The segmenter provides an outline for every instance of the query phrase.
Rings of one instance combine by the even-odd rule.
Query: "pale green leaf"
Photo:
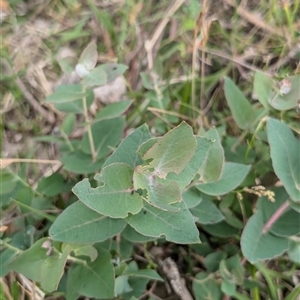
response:
[[[271,77],[260,71],[256,71],[255,74],[254,79],[253,90],[256,96],[265,109],[269,109],[270,108],[269,103],[273,93],[273,81]]]
[[[255,121],[256,117],[255,113],[251,105],[236,85],[232,81],[232,80],[225,76],[225,96],[233,116],[233,117],[239,128],[246,130],[246,129],[250,129],[253,125]]]
[[[127,164],[134,168],[142,163],[141,159],[136,153],[141,144],[151,138],[151,134],[150,134],[148,126],[145,124],[137,128],[124,139],[113,153],[109,157],[105,162],[104,166],[117,162],[122,162]]]
[[[82,64],[86,69],[86,70],[90,70],[92,69],[96,66],[98,55],[97,51],[97,47],[95,41],[92,41],[83,51],[79,59],[78,64]]]
[[[108,251],[98,246],[98,256],[96,260],[92,262],[87,262],[84,264],[73,264],[68,272],[67,283],[67,299],[77,299],[79,295],[81,295],[92,298],[103,299],[111,299],[115,297],[115,286],[114,271],[113,266],[111,262],[111,257]]]
[[[212,142],[212,141],[204,137],[200,137],[196,136],[197,143],[197,147],[192,158],[191,159],[187,164],[185,168],[178,174],[173,173],[169,173],[167,176],[167,180],[176,182],[182,191],[188,184],[192,183],[191,182],[197,173],[204,162],[206,158],[208,153],[209,153]]]
[[[42,247],[43,243],[48,240],[46,238],[42,238],[36,242],[33,246],[22,253],[17,257],[10,263],[9,267],[13,270],[24,275],[30,279],[34,281],[41,282],[42,286],[47,292],[51,292],[57,289],[58,284],[63,274],[64,267],[70,250],[66,248],[63,253],[59,253],[55,248],[51,256],[47,255],[48,250]],[[47,274],[47,278],[45,277]]]
[[[129,241],[133,243],[147,243],[147,242],[156,240],[156,238],[143,235],[139,233],[133,228],[131,226],[127,225],[125,229],[122,232],[122,237]]]
[[[220,286],[220,284],[207,273],[203,272],[199,273],[198,273],[193,281],[193,290],[195,295],[195,299],[198,300],[221,300],[222,298],[222,294]]]
[[[200,174],[202,175],[202,179],[204,182],[217,181],[220,177],[222,173],[224,162],[224,151],[220,140],[219,135],[215,127],[214,127],[209,130],[209,131],[205,133],[205,137],[211,140],[212,144],[208,152],[205,160],[200,170]]]
[[[195,225],[193,218],[191,214],[184,203],[185,202],[181,202],[173,204],[180,209],[178,212],[174,213],[163,211],[145,203],[144,207],[138,214],[129,216],[124,220],[137,231],[143,235],[161,238],[165,237],[167,241],[169,241],[180,244],[189,244],[196,243],[200,242],[198,229]]]
[[[290,90],[287,94],[283,94],[277,93],[269,102],[272,107],[278,110],[287,110],[295,108],[299,105],[300,85],[300,75],[296,74],[285,79],[286,80],[290,83]]]
[[[121,116],[123,117],[119,117],[112,119],[108,119],[100,121],[92,125],[92,133],[94,145],[98,160],[105,157],[107,155],[112,151],[111,148],[117,146],[122,136],[125,123],[125,117]],[[90,144],[89,139],[88,133],[86,133],[83,138],[81,144],[82,151],[87,154],[91,154]]]
[[[269,118],[267,122],[267,131],[269,146],[270,144],[272,162],[275,173],[282,182],[286,190],[290,196],[292,200],[296,202],[300,202],[300,142],[296,139],[291,130],[288,126],[281,122],[275,119]]]
[[[275,236],[268,232],[264,233],[263,230],[265,224],[263,218],[263,214],[261,210],[258,210],[248,221],[244,230],[241,237],[241,247],[243,254],[248,261],[252,263],[258,262],[260,260],[264,260],[273,258],[280,255],[288,249],[288,239]]]
[[[88,174],[96,172],[100,170],[103,164],[103,160],[99,160],[95,162],[92,159],[91,155],[88,155],[84,153],[79,150],[76,151],[63,156],[60,160],[64,165],[64,169],[70,171],[74,173],[83,174]]]
[[[123,100],[123,101],[112,103],[108,105],[101,109],[94,119],[94,122],[97,122],[106,119],[110,119],[115,118],[121,115],[129,108],[133,101],[131,100]]]
[[[237,163],[230,162],[226,162],[221,176],[218,181],[214,182],[202,183],[196,185],[195,187],[205,194],[217,196],[226,194],[231,191],[238,187],[243,181],[249,172],[251,167],[250,165],[246,165]]]
[[[50,95],[46,98],[45,102],[60,103],[72,102],[72,101],[80,99],[87,96],[89,92],[84,92],[83,89],[82,85],[78,84],[74,84],[72,85],[62,85],[58,86],[56,90]]]
[[[195,207],[191,209],[190,210],[193,216],[197,217],[197,223],[202,224],[212,224],[217,223],[225,219],[221,212],[213,202],[212,200],[205,198],[207,197],[202,197],[202,201]]]
[[[122,163],[114,163],[103,168],[101,174],[96,174],[94,178],[102,185],[95,188],[91,187],[88,179],[85,179],[75,185],[73,189],[74,194],[78,197],[80,201],[93,210],[99,213],[112,218],[123,218],[127,217],[129,213],[136,214],[142,209],[143,201],[141,197],[135,192],[133,192],[133,184],[132,182],[133,170],[129,165]]]
[[[102,66],[100,66],[93,69],[90,71],[82,78],[81,83],[83,85],[87,87],[92,87],[105,85],[107,82],[107,76],[106,74],[101,67]]]
[[[196,139],[193,134],[192,129],[189,125],[184,122],[178,126],[171,130],[167,133],[152,146],[143,156],[144,161],[152,159],[149,164],[144,167],[149,170],[154,169],[153,173],[157,174],[160,178],[166,178],[167,174],[171,172],[178,174],[184,169],[192,157],[197,146]]]
[[[122,219],[112,219],[102,215],[90,209],[82,203],[78,201],[65,209],[58,217],[49,229],[49,234],[53,240],[69,243],[94,243],[103,241],[114,236],[123,230],[126,224]]]
[[[143,199],[151,205],[162,210],[173,211],[173,212],[178,211],[178,208],[171,205],[182,200],[181,193],[178,185],[174,182],[169,182],[158,177],[154,175],[148,171],[143,170],[142,166],[137,166],[134,172],[133,176],[134,190],[145,190],[145,196],[142,196]]]

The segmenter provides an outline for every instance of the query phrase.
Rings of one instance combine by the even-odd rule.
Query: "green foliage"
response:
[[[118,64],[107,64],[96,67],[97,57],[96,43],[91,43],[83,52],[77,64],[67,60],[59,61],[65,71],[75,70],[80,78],[80,83],[58,87],[45,101],[55,104],[56,108],[67,113],[60,127],[58,137],[40,137],[42,141],[57,142],[64,171],[39,180],[36,190],[27,185],[21,178],[5,171],[0,174],[4,187],[2,191],[2,207],[14,204],[26,215],[25,221],[13,223],[20,231],[14,235],[2,235],[0,259],[6,263],[1,267],[1,277],[14,270],[37,282],[42,290],[48,293],[58,290],[69,300],[76,299],[81,296],[100,299],[137,299],[143,295],[149,281],[164,281],[158,273],[159,269],[149,254],[145,266],[133,260],[133,243],[143,244],[146,250],[148,242],[163,245],[167,242],[184,245],[197,256],[203,257],[202,263],[205,271],[198,272],[199,267],[191,268],[193,279],[192,288],[196,299],[223,299],[225,295],[239,299],[250,299],[260,286],[254,274],[259,270],[270,284],[270,295],[276,295],[269,270],[263,266],[261,262],[283,255],[296,264],[300,263],[299,227],[295,226],[300,219],[300,143],[287,123],[267,116],[274,109],[287,110],[295,107],[292,99],[299,90],[296,85],[297,75],[290,77],[292,93],[277,94],[271,78],[258,71],[254,78],[254,90],[262,107],[251,104],[230,78],[225,78],[225,96],[238,130],[244,130],[240,137],[247,139],[247,143],[240,145],[242,139],[223,137],[220,133],[226,130],[221,127],[213,127],[201,135],[194,133],[194,129],[186,122],[166,117],[169,128],[162,123],[158,123],[156,132],[163,132],[160,136],[153,133],[145,123],[123,137],[129,121],[123,116],[133,102],[128,100],[107,105],[90,121],[88,110],[94,100],[91,87],[106,84],[125,72],[128,67]],[[267,170],[274,172],[283,186],[279,188],[255,185],[255,178],[264,179],[265,171],[269,177],[271,173],[260,169],[260,147],[270,153]],[[69,138],[76,127],[77,113],[85,120],[79,125],[87,130],[79,140]],[[148,75],[143,73],[142,78],[145,87],[153,92],[158,88]],[[36,232],[33,225],[26,227],[25,223],[38,225],[43,221],[47,223],[45,232]],[[55,203],[63,211],[56,217],[43,211],[53,208]],[[170,98],[156,99],[157,107],[165,109]],[[69,171],[76,174],[72,180],[66,178]],[[248,281],[250,268],[255,271],[251,273],[252,281]],[[259,197],[257,204],[253,205],[253,197]],[[63,194],[67,195],[68,201],[64,201]],[[296,294],[297,287],[290,295]]]

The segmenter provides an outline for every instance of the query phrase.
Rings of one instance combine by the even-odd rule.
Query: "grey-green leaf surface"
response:
[[[58,103],[62,103],[71,102],[75,100],[82,99],[82,98],[87,96],[88,94],[89,93],[83,90],[83,86],[79,84],[74,84],[72,85],[62,85],[58,86],[56,90],[50,95],[46,98],[46,102]]]
[[[122,116],[112,119],[108,119],[100,121],[92,125],[92,133],[94,144],[95,150],[97,155],[97,159],[103,158],[112,151],[110,147],[115,147],[119,142],[122,136],[125,123],[125,118]],[[87,154],[91,154],[90,144],[89,142],[88,133],[86,133],[83,138],[81,143],[82,151]]]
[[[82,174],[88,174],[96,172],[100,170],[103,164],[103,160],[99,160],[95,162],[92,159],[91,155],[88,155],[79,150],[76,151],[67,155],[64,155],[60,160],[64,165],[64,169],[75,173]]]
[[[97,46],[95,42],[96,41],[92,41],[83,51],[79,59],[78,64],[82,64],[87,70],[91,70],[92,69],[96,66],[98,55],[97,50]]]
[[[121,115],[129,108],[133,101],[131,100],[123,100],[123,101],[112,103],[101,109],[96,115],[94,119],[94,122],[97,122],[106,119],[112,119],[117,117]]]
[[[272,107],[278,110],[287,110],[295,108],[299,105],[300,85],[300,75],[296,73],[296,75],[286,78],[285,80],[289,81],[291,86],[290,89],[291,89],[289,93],[285,94],[275,94],[275,95],[269,102]]]
[[[271,77],[260,71],[256,71],[255,74],[254,79],[253,90],[256,96],[265,109],[269,109],[270,107],[269,102],[272,96],[273,92],[273,81]]]
[[[124,220],[137,231],[143,235],[155,237],[159,238],[164,237],[169,241],[180,244],[187,244],[198,243],[200,242],[198,229],[195,225],[193,218],[191,214],[187,208],[184,202],[180,202],[173,205],[180,209],[178,212],[174,213],[161,210],[149,205],[150,204],[145,203],[144,207],[138,214],[129,216]]]
[[[24,275],[30,279],[34,281],[40,282],[43,288],[48,292],[52,292],[56,289],[61,278],[63,274],[63,270],[70,250],[66,247],[63,253],[57,253],[56,249],[51,256],[46,255],[47,250],[42,247],[43,243],[48,239],[46,238],[42,238],[36,242],[33,246],[25,251],[13,260],[9,265],[11,269],[15,271]],[[46,273],[48,275],[45,277]]]
[[[290,196],[293,201],[300,203],[300,142],[296,139],[291,130],[287,125],[275,119],[269,118],[267,122],[267,130],[268,140],[270,147],[272,162],[275,173],[282,182],[286,190]]]
[[[195,207],[191,209],[190,210],[193,216],[197,217],[197,223],[204,224],[214,224],[220,222],[225,219],[221,212],[213,202],[213,201],[204,197],[203,197],[201,202]]]
[[[196,299],[197,300],[209,300],[207,299],[214,300],[221,300],[222,298],[222,294],[220,286],[220,284],[207,273],[203,272],[199,273],[198,273],[193,281],[193,289]]]
[[[233,237],[233,236],[238,234],[239,232],[239,230],[231,226],[227,223],[225,221],[221,221],[221,222],[214,224],[202,224],[201,226],[205,231],[214,236],[224,238]]]
[[[124,139],[117,148],[108,158],[105,162],[104,166],[117,162],[122,162],[127,164],[134,168],[138,165],[142,163],[142,160],[136,153],[141,144],[145,142],[152,137],[151,136],[148,126],[144,124],[137,128]]]
[[[276,236],[268,232],[264,233],[263,230],[265,224],[263,218],[263,214],[261,210],[258,210],[248,221],[245,227],[241,237],[241,247],[243,254],[248,261],[252,263],[258,262],[260,260],[270,259],[280,255],[288,249],[288,239]]]
[[[237,163],[229,162],[225,162],[222,174],[218,181],[214,182],[202,183],[196,185],[197,189],[206,194],[215,196],[227,194],[229,192],[233,190],[241,184],[249,172],[251,167],[250,165],[246,165]]]
[[[107,81],[108,83],[113,81],[114,80],[119,76],[123,74],[128,68],[126,65],[122,64],[111,63],[107,63],[100,66],[98,67],[100,68],[104,71],[107,77]]]
[[[181,192],[176,182],[164,180],[154,175],[148,171],[143,170],[142,166],[137,166],[134,171],[133,178],[134,190],[146,190],[145,196],[142,196],[143,199],[151,205],[157,208],[168,211],[172,211],[174,212],[180,210],[172,204],[182,201]]]
[[[220,177],[222,173],[224,162],[224,151],[220,140],[219,135],[215,127],[214,127],[205,133],[205,137],[211,140],[212,140],[212,144],[208,152],[205,160],[201,168],[200,173],[202,175],[202,179],[204,182],[217,181]]]
[[[82,78],[81,83],[83,86],[90,87],[101,86],[106,84],[107,82],[107,76],[106,74],[101,67],[102,66],[100,66],[93,69],[90,71]]]
[[[81,295],[92,298],[103,299],[111,299],[115,297],[114,285],[115,283],[113,266],[111,262],[111,257],[108,250],[98,247],[98,256],[96,260],[92,262],[87,262],[84,264],[73,264],[68,273],[67,282],[67,300],[73,300],[77,299],[79,295]]]
[[[299,234],[300,232],[300,213],[294,210],[288,205],[278,218],[276,218],[276,222],[272,225],[269,231],[275,235],[280,236],[287,237]],[[273,202],[269,201],[267,197],[260,197],[257,206],[263,213],[264,217],[264,222],[268,222],[282,207],[286,205],[289,198],[289,196],[286,191],[283,187],[279,187],[271,189],[275,194],[275,201]]]
[[[192,181],[202,165],[204,163],[211,146],[212,142],[212,141],[204,137],[200,137],[196,136],[197,146],[193,156],[184,169],[178,174],[173,173],[169,173],[167,176],[167,180],[174,181],[177,183],[181,190],[183,190]]]
[[[234,119],[239,128],[244,129],[242,130],[250,129],[253,125],[255,121],[256,117],[255,113],[250,103],[239,89],[233,82],[232,80],[225,76],[225,84],[224,88],[225,90],[225,96],[231,111]]]
[[[143,200],[137,193],[133,193],[133,182],[132,184],[133,169],[129,165],[122,163],[114,163],[103,168],[101,173],[95,175],[94,179],[103,184],[95,188],[91,187],[88,179],[85,179],[75,185],[73,189],[74,194],[78,197],[80,201],[93,210],[99,213],[112,218],[123,218],[127,217],[129,213],[136,214],[142,209],[143,204]]]
[[[147,242],[156,240],[156,237],[151,237],[143,235],[139,233],[132,227],[128,225],[127,225],[125,229],[122,232],[122,237],[129,241],[133,243],[147,243]]]
[[[193,134],[192,129],[187,123],[183,122],[178,126],[171,130],[167,133],[152,146],[143,156],[144,161],[152,159],[152,161],[145,167],[148,169],[154,168],[154,172],[161,178],[166,178],[167,174],[171,172],[178,174],[184,169],[192,157],[197,146],[196,139]]]
[[[82,203],[78,201],[68,207],[60,214],[52,225],[49,230],[49,234],[53,240],[69,243],[92,243],[101,242],[121,232],[125,227],[126,223],[121,219],[113,219],[102,215],[92,210]]]

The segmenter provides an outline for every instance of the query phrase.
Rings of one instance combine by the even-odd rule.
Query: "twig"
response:
[[[147,54],[148,64],[148,68],[151,69],[153,68],[153,49],[155,45],[159,39],[164,29],[170,20],[173,15],[180,7],[185,1],[186,0],[175,0],[168,8],[165,16],[158,25],[155,30],[153,35],[152,36],[151,40],[146,40],[144,46],[146,50]]]
[[[179,273],[178,268],[175,262],[169,257],[164,260],[164,261],[160,263],[161,265],[162,270],[166,276],[169,280],[171,285],[174,290],[175,293],[179,296],[181,300],[193,300],[193,299],[190,293],[186,287],[184,281],[181,277]]]
[[[50,164],[61,164],[61,162],[57,160],[36,159],[31,159],[11,158],[2,158],[4,159],[0,159],[0,169],[2,169],[13,163],[18,163],[22,162],[27,163],[33,163]]]

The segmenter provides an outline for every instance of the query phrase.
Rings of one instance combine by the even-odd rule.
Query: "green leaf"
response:
[[[92,243],[101,242],[109,238],[114,236],[123,230],[126,224],[122,219],[112,219],[102,215],[89,208],[82,203],[78,201],[68,207],[60,214],[52,225],[49,230],[49,234],[53,240],[69,243]]]
[[[220,285],[216,280],[209,276],[209,274],[204,272],[200,272],[202,273],[198,273],[193,281],[193,289],[196,299],[197,300],[220,300],[222,299],[222,295]]]
[[[188,208],[190,209],[196,207],[202,200],[203,196],[207,196],[201,193],[197,190],[193,188],[191,188],[183,192],[182,197],[187,207]]]
[[[241,239],[241,247],[243,254],[248,261],[252,263],[258,262],[260,260],[270,259],[280,255],[288,248],[288,239],[275,236],[268,232],[264,233],[263,230],[265,224],[263,218],[263,214],[261,210],[258,210],[248,221],[242,234]]]
[[[191,181],[192,181],[202,165],[204,163],[212,143],[210,140],[202,137],[197,136],[196,139],[197,143],[197,147],[195,151],[193,156],[186,166],[178,175],[174,173],[168,173],[167,178],[167,180],[176,182],[182,191]]]
[[[103,120],[98,122],[92,125],[92,133],[94,144],[95,150],[97,154],[97,159],[103,158],[112,151],[111,148],[116,146],[119,142],[122,136],[125,123],[125,117],[116,117],[118,118]],[[81,144],[82,151],[87,154],[91,154],[90,144],[89,142],[88,133],[86,133],[83,138]]]
[[[296,74],[285,79],[286,80],[290,83],[290,92],[289,92],[285,94],[275,94],[275,95],[269,102],[272,107],[278,110],[287,110],[295,108],[299,105],[300,85],[300,75]]]
[[[209,225],[203,225],[202,223],[201,227],[210,234],[218,237],[225,238],[231,237],[238,234],[239,232],[239,230],[231,226],[224,221],[222,221],[220,222],[215,224]]]
[[[51,256],[47,255],[47,250],[42,247],[43,243],[48,240],[46,238],[42,238],[35,243],[31,248],[25,251],[12,261],[9,266],[13,270],[24,275],[30,279],[34,281],[41,282],[42,288],[44,288],[47,292],[51,292],[57,289],[58,284],[63,274],[63,270],[69,253],[69,249],[67,247],[62,254],[55,249]]]
[[[273,93],[273,81],[271,77],[260,71],[256,71],[255,73],[254,80],[253,91],[260,102],[264,107],[265,109],[269,109],[270,108],[269,103]]]
[[[212,224],[221,222],[224,218],[224,217],[221,212],[213,202],[212,200],[208,199],[205,197],[203,197],[200,203],[195,207],[191,209],[190,210],[193,216],[197,217],[197,221],[195,222],[202,224]]]
[[[58,173],[54,173],[48,177],[41,179],[38,184],[37,191],[47,196],[52,197],[62,193],[71,191],[71,187],[72,188],[74,184],[71,182],[66,182],[66,181],[62,175]]]
[[[126,269],[123,274],[131,277],[135,277],[146,278],[150,280],[163,281],[164,281],[162,278],[155,270],[151,269],[144,269],[134,270]]]
[[[212,140],[212,144],[209,150],[204,163],[203,164],[201,168],[200,173],[202,175],[202,179],[204,182],[217,181],[220,177],[222,173],[224,162],[224,151],[220,140],[219,135],[215,127],[212,127],[207,133],[206,131],[205,137],[210,139]]]
[[[292,261],[298,263],[296,264],[300,264],[300,242],[299,238],[294,237],[296,238],[289,239],[288,246],[288,250],[287,252],[289,257]]]
[[[91,187],[88,179],[85,179],[75,185],[73,189],[74,194],[87,206],[93,210],[99,213],[112,218],[123,218],[127,217],[129,213],[136,214],[142,209],[143,204],[143,200],[137,193],[133,193],[133,186],[132,182],[133,170],[129,165],[122,163],[114,163],[103,168],[101,174],[96,174],[94,178],[99,183],[104,183],[96,188]]]
[[[87,96],[88,94],[89,93],[83,91],[83,86],[79,84],[74,84],[72,85],[62,85],[58,86],[56,90],[50,95],[46,98],[45,102],[60,103],[72,102],[72,101],[80,99]]]
[[[134,168],[142,163],[142,161],[136,153],[141,144],[151,138],[151,134],[150,134],[148,126],[145,124],[136,129],[125,138],[120,144],[117,148],[109,157],[105,162],[104,166],[117,162],[122,162],[127,164]]]
[[[72,133],[73,129],[74,131],[76,120],[76,115],[71,113],[66,115],[61,126],[60,125],[60,130],[64,132],[67,136]]]
[[[189,244],[196,243],[200,242],[199,237],[199,233],[191,215],[184,202],[180,202],[173,205],[181,210],[177,211],[179,212],[173,213],[164,211],[156,208],[146,203],[144,204],[144,208],[138,214],[134,215],[129,215],[125,220],[128,224],[134,228],[135,230],[143,235],[160,238],[165,237],[169,241],[176,243],[183,244]]]
[[[238,126],[240,128],[244,130],[249,129],[253,126],[256,118],[255,113],[251,105],[236,85],[232,81],[232,80],[225,76],[225,96],[231,111],[234,119]]]
[[[92,159],[91,155],[88,155],[84,153],[79,150],[76,151],[67,155],[63,156],[60,160],[64,165],[64,169],[74,173],[83,174],[88,174],[93,173],[100,170],[103,164],[103,160],[99,160],[95,162]]]
[[[92,41],[83,51],[79,59],[78,64],[82,64],[86,69],[86,70],[90,70],[94,68],[96,66],[98,57],[97,48],[95,41]]]
[[[223,279],[221,285],[221,291],[225,294],[229,296],[231,296],[235,295],[236,289],[236,284],[234,282],[228,281]]]
[[[104,71],[107,77],[107,81],[108,83],[113,81],[114,80],[119,76],[123,74],[128,68],[126,65],[113,63],[109,63],[98,66]]]
[[[83,107],[82,98],[86,96],[87,106],[89,108],[94,99],[93,90],[87,90],[83,93],[83,87],[79,84],[76,85],[61,85],[56,89],[54,93],[47,97],[45,101],[48,102],[53,102],[56,108],[61,111],[69,113],[83,113]]]
[[[220,264],[220,274],[224,280],[237,284],[241,285],[243,282],[244,273],[244,269],[241,263],[241,261],[238,255],[234,255],[229,258],[222,260]]]
[[[154,175],[148,171],[143,169],[142,166],[137,166],[134,172],[133,177],[133,182],[135,191],[142,190],[146,190],[142,198],[151,205],[162,210],[177,212],[179,209],[170,204],[182,201],[181,194],[179,187],[175,182],[169,182],[158,177]]]
[[[276,220],[273,224],[269,230],[272,234],[283,237],[287,237],[299,234],[300,232],[300,226],[295,226],[295,220],[300,225],[300,213],[295,211],[289,205],[281,214]],[[269,220],[274,214],[278,213],[278,211],[286,202],[289,197],[286,191],[282,186],[278,188],[273,188],[272,190],[275,194],[275,202],[269,201],[267,197],[260,197],[257,206],[257,208],[263,212],[264,220],[265,223],[269,221]]]
[[[294,202],[300,202],[300,143],[294,136],[291,130],[288,126],[277,120],[269,118],[267,122],[267,131],[269,146],[270,144],[272,162],[275,173],[282,182],[286,190]]]
[[[92,262],[87,262],[84,264],[73,264],[68,273],[67,282],[67,299],[77,299],[79,295],[81,295],[92,298],[103,299],[111,299],[115,297],[114,284],[115,283],[114,276],[114,271],[113,266],[111,262],[111,257],[108,251],[98,246],[98,256],[96,260]]]
[[[210,272],[216,272],[219,268],[220,263],[227,257],[227,254],[223,251],[216,251],[207,255],[204,260],[204,264],[207,271],[208,270]]]
[[[139,233],[133,228],[131,226],[127,225],[125,229],[122,232],[122,237],[129,241],[133,243],[145,243],[156,240],[156,238],[143,235]]]
[[[215,182],[201,183],[196,185],[196,188],[202,192],[209,195],[217,196],[226,194],[231,191],[238,187],[243,181],[249,172],[251,167],[250,165],[246,165],[237,163],[230,162],[226,162],[221,176],[219,180]]]
[[[143,155],[143,160],[146,161],[152,159],[148,165],[144,166],[146,170],[150,170],[154,169],[153,173],[160,177],[165,179],[168,173],[173,172],[179,174],[186,166],[192,157],[197,146],[196,139],[193,135],[192,129],[187,123],[183,122],[178,126],[171,130],[160,139]]]
[[[123,100],[123,101],[112,103],[101,109],[94,119],[94,122],[96,122],[107,119],[112,119],[120,116],[121,115],[129,108],[133,101],[131,100]]]
[[[57,61],[60,67],[63,72],[69,75],[75,70],[76,62],[76,58],[72,57],[62,57],[64,58],[57,59]]]
[[[84,76],[82,76],[81,84],[87,87],[92,87],[104,85],[107,83],[107,76],[106,74],[101,67],[102,66],[100,66],[93,69],[90,71]]]
[[[74,253],[74,255],[78,257],[80,256],[84,256],[89,257],[91,261],[93,261],[98,257],[98,253],[95,247],[91,245],[77,244],[73,244],[73,243],[71,244],[64,244],[63,243],[62,248],[66,247],[70,247],[70,253]]]

